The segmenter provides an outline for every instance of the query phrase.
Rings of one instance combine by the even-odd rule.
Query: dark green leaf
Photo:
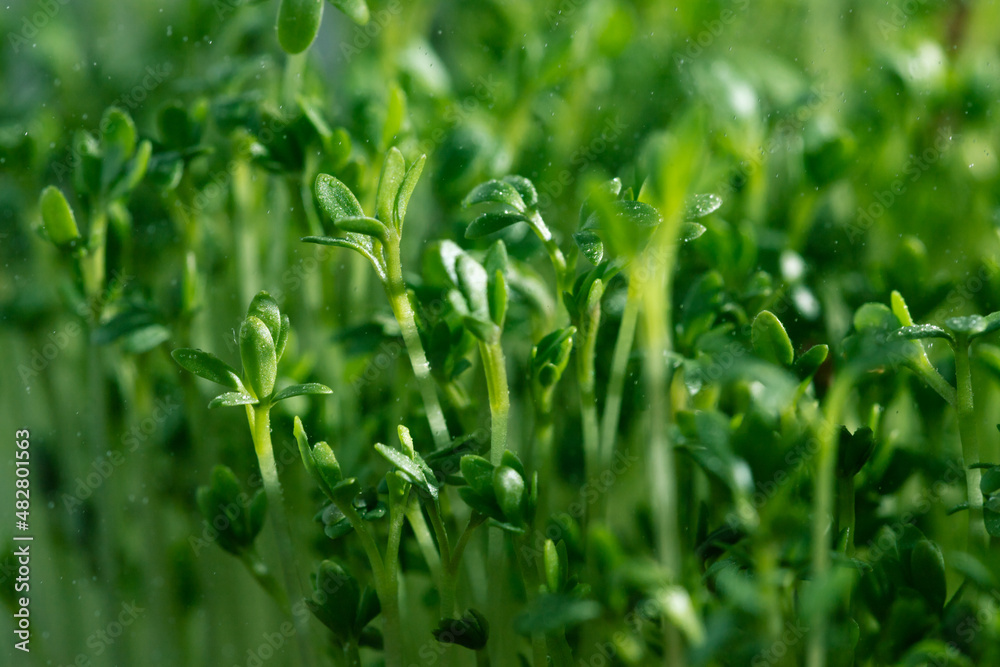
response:
[[[721,198],[714,194],[699,194],[690,198],[686,203],[686,211],[685,216],[687,220],[704,217],[716,211],[721,207],[723,202]]]
[[[361,216],[362,217],[349,217],[341,218],[335,221],[336,227],[343,231],[371,237],[385,244],[387,241],[387,231],[384,225],[380,221],[373,218]]]
[[[603,242],[598,234],[591,230],[585,230],[573,233],[574,239],[587,259],[596,266],[602,262],[604,255],[604,246]]]
[[[273,297],[265,291],[260,291],[252,300],[247,311],[247,316],[251,315],[256,317],[265,324],[272,337],[272,341],[278,341],[282,325],[282,319],[278,304]]]
[[[474,188],[462,202],[463,206],[468,207],[478,204],[487,203],[502,205],[510,208],[520,213],[524,213],[527,207],[517,188],[509,182],[496,180],[492,180],[481,184]],[[467,238],[476,238],[471,236],[467,233]]]
[[[265,324],[255,316],[249,315],[243,322],[240,332],[240,349],[244,370],[254,392],[258,398],[266,398],[272,393],[276,377],[277,364],[275,347],[270,332]]]
[[[465,235],[466,239],[477,239],[494,233],[514,224],[521,222],[528,222],[527,218],[519,214],[505,213],[485,213],[471,222],[466,230]]]
[[[408,169],[403,179],[396,197],[395,207],[394,222],[398,231],[401,232],[409,202],[415,188],[420,177],[426,161],[426,155],[421,155]]]
[[[507,175],[502,180],[515,188],[527,208],[531,209],[536,207],[538,200],[537,191],[531,180],[519,175]]]
[[[301,395],[324,394],[333,394],[332,390],[324,385],[316,383],[301,384],[293,385],[282,390],[276,394],[272,400],[275,403],[292,397]]]
[[[249,394],[241,392],[228,392],[215,397],[208,405],[209,408],[224,407],[231,407],[243,405],[256,405],[259,401]]]
[[[524,512],[525,486],[523,477],[514,469],[504,464],[495,469],[493,476],[493,488],[498,503],[506,519],[513,525],[519,525],[522,521]]]
[[[397,148],[391,147],[385,156],[377,189],[376,206],[376,217],[385,224],[395,224],[394,217],[395,204],[406,172],[405,167],[405,161],[401,152]]]
[[[935,543],[925,539],[919,541],[914,545],[910,557],[910,569],[912,576],[911,585],[921,593],[935,611],[940,612],[946,599],[946,586],[945,563],[941,550]]]
[[[316,179],[315,186],[315,194],[321,210],[334,222],[340,219],[350,217],[364,217],[364,212],[359,202],[349,188],[343,183],[332,176],[325,174],[319,174]]]
[[[333,6],[334,6],[350,18],[355,23],[362,26],[367,24],[370,18],[370,12],[365,0],[329,0]]]
[[[785,366],[791,365],[794,359],[794,350],[791,342],[782,324],[774,314],[766,310],[760,312],[754,320],[751,332],[752,344],[755,352],[762,358],[773,363]]]
[[[182,348],[174,350],[171,354],[175,361],[184,369],[198,376],[237,391],[243,391],[243,386],[236,370],[214,355],[197,349]]]
[[[297,54],[307,50],[318,34],[323,12],[323,0],[281,0],[278,8],[277,31],[278,41],[284,51],[290,54]]]

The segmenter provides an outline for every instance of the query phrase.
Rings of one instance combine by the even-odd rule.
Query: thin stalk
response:
[[[820,428],[812,525],[812,582],[820,586],[830,569],[830,545],[828,535],[829,521],[833,507],[834,483],[838,444],[836,427],[845,406],[854,377],[851,373],[845,371],[840,373],[834,381],[828,394]],[[822,608],[812,620],[812,632],[809,638],[806,663],[808,667],[823,667],[826,663],[826,635],[827,625],[826,610]]]
[[[852,558],[855,550],[855,527],[856,523],[855,506],[855,488],[853,476],[849,478],[837,478],[838,525],[838,533],[847,530],[847,541],[845,555]]]
[[[361,667],[361,662],[358,645],[355,639],[351,638],[345,648],[345,656],[348,667]]]
[[[538,565],[534,569],[519,555],[530,551],[530,547],[526,550],[526,541],[522,539],[520,547],[515,556],[527,593],[529,604],[535,600],[543,579],[538,571]],[[532,633],[531,639],[533,658],[533,667],[548,667],[548,647],[544,633]]]
[[[507,434],[510,402],[505,360],[499,339],[488,343],[480,341],[479,346],[486,377],[491,415],[491,437],[490,460],[493,465],[500,465],[504,451],[507,449]],[[499,528],[492,528],[488,535],[488,567],[492,575],[488,579],[488,598],[496,609],[504,610],[502,601],[506,595],[501,574],[504,562],[503,551],[503,533]],[[497,640],[493,642],[493,662],[498,665],[510,664],[508,652],[504,649],[509,645],[510,636],[506,619],[495,619],[493,623]]]
[[[398,558],[402,529],[405,518],[405,508],[408,502],[408,497],[403,497],[401,505],[390,502],[390,520],[385,558],[385,567],[379,592],[384,628],[384,656],[387,667],[400,667],[403,663],[403,636],[399,603]]]
[[[276,532],[284,582],[289,598],[297,600],[302,597],[302,589],[297,565],[292,548],[291,530],[285,511],[282,491],[275,462],[271,439],[269,415],[270,405],[249,406],[247,411],[252,413],[254,441],[264,487],[268,497],[270,513]],[[301,664],[311,666],[313,662],[308,640],[308,628],[306,616],[301,615],[292,615],[296,630],[296,642],[299,649]]]
[[[428,513],[437,541],[443,564],[443,570],[439,570],[437,578],[440,598],[440,615],[442,619],[451,618],[455,611],[456,583],[452,574],[452,559],[450,543],[446,528],[441,517],[439,504],[435,501],[428,506]]]
[[[969,507],[968,542],[970,551],[976,554],[983,554],[989,546],[989,537],[985,529],[983,510],[984,499],[980,485],[981,475],[980,469],[971,466],[980,462],[980,449],[974,408],[972,382],[969,355],[969,343],[967,337],[959,336],[955,343],[955,355],[957,386],[957,409],[960,438],[963,452],[963,461],[966,471],[968,502]]]
[[[387,280],[385,287],[395,317],[400,327],[418,386],[422,396],[436,448],[440,449],[449,445],[451,440],[446,421],[439,401],[431,371],[418,331],[414,310],[406,290],[402,275],[399,241],[396,237],[386,244]]]
[[[108,219],[104,203],[99,201],[94,204],[89,223],[87,250],[81,261],[81,272],[86,296],[92,303],[104,301],[101,299],[106,277],[106,263],[105,259]]]
[[[587,314],[587,320],[580,333],[580,345],[576,350],[576,362],[581,406],[582,438],[584,454],[585,478],[590,480],[590,476],[596,474],[600,450],[600,429],[597,411],[595,383],[595,360],[598,325],[600,320],[600,301],[596,300],[596,304]]]
[[[620,416],[625,378],[628,360],[633,345],[641,299],[639,289],[640,281],[630,280],[628,285],[626,301],[613,353],[603,415],[601,425],[600,456],[601,466],[607,465],[613,457],[616,437]]]
[[[556,301],[559,306],[560,312],[565,313],[565,309],[562,294],[570,289],[567,261],[557,243],[550,233],[546,234],[540,233],[540,237],[552,263],[556,274],[558,292]],[[547,231],[547,227],[539,214],[536,210],[532,215],[532,219],[537,223],[531,226],[537,231]]]
[[[680,580],[682,571],[682,561],[678,511],[678,495],[673,446],[666,427],[673,419],[669,391],[671,377],[666,355],[672,346],[671,327],[671,287],[674,252],[665,246],[656,256],[649,257],[653,269],[637,288],[644,298],[644,331],[647,344],[644,365],[651,417],[648,448],[651,504],[657,536],[658,553],[662,564],[670,577]],[[662,628],[664,637],[665,664],[675,667],[682,667],[685,663],[682,641],[678,629],[665,617]]]
[[[421,509],[421,505],[415,497],[411,496],[406,512],[406,517],[412,529],[419,548],[428,566],[432,579],[440,585],[442,577],[442,560],[446,560],[446,553],[447,543],[442,548],[440,557]],[[441,544],[441,537],[438,533],[437,526],[434,526],[439,545]],[[434,517],[432,512],[432,523]]]
[[[503,453],[507,448],[507,434],[510,403],[505,359],[499,340],[490,343],[480,342],[479,346],[486,376],[491,414],[491,437],[490,460],[493,465],[500,465]]]

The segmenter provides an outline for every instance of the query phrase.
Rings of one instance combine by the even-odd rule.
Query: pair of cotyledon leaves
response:
[[[329,394],[333,391],[322,384],[310,383],[293,385],[275,393],[274,388],[277,375],[277,363],[283,354],[288,338],[290,326],[288,317],[280,312],[277,302],[266,292],[261,291],[252,300],[240,330],[240,351],[244,372],[243,378],[228,364],[213,354],[196,349],[182,348],[173,351],[172,356],[180,366],[198,376],[221,385],[231,390],[218,396],[210,402],[209,407],[266,404],[270,405],[295,396],[307,394]]]

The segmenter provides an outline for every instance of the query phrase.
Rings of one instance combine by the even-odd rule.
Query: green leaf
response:
[[[769,311],[765,310],[759,313],[752,323],[751,338],[754,351],[762,358],[773,363],[785,366],[791,365],[794,359],[794,350],[791,342],[783,326],[776,316]]]
[[[940,612],[943,608],[946,598],[946,586],[945,563],[941,550],[935,543],[924,539],[916,542],[910,556],[910,570],[912,574],[912,579],[911,583],[916,590],[921,593],[935,611]]]
[[[357,610],[360,600],[360,588],[356,579],[345,571],[340,565],[329,560],[324,560],[320,564],[315,580],[315,591],[306,603],[315,616],[335,634],[343,642],[355,636],[355,626]]]
[[[399,233],[401,232],[410,199],[413,193],[421,175],[426,161],[426,155],[422,154],[410,167],[407,171],[403,179],[396,197],[393,221]]]
[[[385,121],[383,126],[380,147],[388,147],[398,136],[403,127],[406,114],[407,100],[405,92],[397,82],[389,81],[387,100],[385,107]],[[392,191],[388,193],[390,204],[395,201],[399,181],[397,180],[395,186]],[[384,218],[385,222],[390,223],[389,218]],[[402,169],[398,175],[402,178]],[[396,149],[392,148],[390,152]]]
[[[380,603],[376,591],[370,586],[366,586],[361,596],[357,609],[355,624],[355,630],[356,634],[360,635],[362,630],[373,620],[377,617],[381,610]]]
[[[228,392],[215,397],[208,405],[209,408],[224,407],[232,407],[244,405],[254,405],[258,404],[258,400],[249,394],[242,392]]]
[[[245,373],[255,394],[259,398],[266,398],[272,394],[276,377],[277,364],[275,347],[270,332],[265,324],[257,317],[250,315],[243,322],[240,332],[240,347],[241,357]]]
[[[985,332],[987,325],[986,319],[978,315],[971,315],[948,318],[944,323],[945,327],[951,334],[964,335],[972,338]]]
[[[331,498],[334,502],[346,504],[352,502],[361,490],[361,486],[356,478],[349,478],[343,480],[331,489]]]
[[[311,451],[311,456],[314,468],[321,484],[321,489],[333,500],[337,499],[333,491],[343,480],[342,470],[330,445],[323,440],[314,446]]]
[[[900,325],[899,321],[890,309],[882,303],[865,303],[855,313],[853,320],[854,327],[858,332],[873,331],[888,331],[898,329]]]
[[[829,348],[826,344],[820,344],[812,347],[801,355],[795,362],[794,368],[797,374],[801,377],[810,377],[816,372],[828,356]]]
[[[489,636],[489,626],[485,617],[475,609],[470,609],[459,619],[446,618],[441,620],[437,629],[431,631],[437,641],[443,644],[455,644],[474,651],[484,650],[487,645]]]
[[[362,26],[366,25],[370,19],[370,12],[365,0],[329,0],[333,6],[334,6],[350,18],[356,24]]]
[[[437,497],[438,489],[433,473],[426,465],[423,465],[408,457],[403,453],[378,442],[375,446],[376,451],[399,470],[407,481],[428,493],[433,497]]]
[[[906,327],[915,325],[915,323],[911,316],[907,305],[901,294],[897,291],[893,290],[890,297],[890,303],[892,312],[897,318],[902,326]]]
[[[401,424],[397,428],[398,435],[402,448],[402,452],[411,460],[415,458],[416,454],[411,434],[408,428]]]
[[[193,145],[198,142],[198,133],[193,120],[183,105],[178,102],[173,102],[162,108],[157,115],[157,127],[161,142],[167,149],[179,150]]]
[[[501,332],[500,328],[493,321],[470,316],[463,317],[463,324],[474,337],[485,343],[493,343],[499,339]]]
[[[704,226],[695,222],[686,222],[681,225],[678,240],[682,243],[691,241],[696,239],[703,235],[708,229]]]
[[[351,249],[365,256],[372,265],[382,282],[387,281],[387,272],[384,260],[380,252],[376,254],[373,238],[359,234],[349,233],[342,237],[314,236],[303,237],[300,241],[321,245],[342,247]]]
[[[243,385],[236,370],[214,355],[200,350],[187,348],[180,348],[173,351],[171,355],[182,368],[198,376],[237,391],[243,391]]]
[[[520,214],[498,213],[486,213],[473,220],[466,229],[465,236],[468,239],[476,239],[484,237],[499,231],[519,222],[528,222],[527,218]]]
[[[317,201],[321,210],[334,222],[340,219],[350,217],[364,217],[364,212],[358,200],[347,186],[339,180],[329,174],[319,174],[316,179],[314,188]]]
[[[461,458],[460,465],[460,469],[464,478],[471,488],[477,492],[492,495],[493,493],[493,479],[494,467],[489,461],[482,457],[475,455],[466,455]]]
[[[377,219],[361,216],[363,217],[349,217],[341,218],[335,221],[337,228],[343,231],[370,237],[386,244],[388,236],[386,227]]]
[[[115,182],[108,195],[109,200],[118,199],[136,188],[144,176],[147,170],[152,150],[152,144],[147,140],[143,140],[140,144],[133,157],[129,160],[120,176]]]
[[[980,483],[980,488],[984,496],[989,496],[1000,491],[1000,466],[995,466],[986,470],[982,475]]]
[[[598,234],[591,230],[583,230],[573,234],[573,238],[580,248],[581,251],[595,266],[600,264],[603,259],[604,253],[604,245],[602,240]]]
[[[995,511],[984,507],[984,520],[987,531],[991,537],[1000,537],[1000,512]]]
[[[493,471],[493,488],[498,503],[506,519],[513,525],[519,525],[523,518],[523,514],[525,495],[525,485],[523,477],[513,468],[502,464]]]
[[[712,194],[698,194],[690,198],[686,203],[685,219],[689,220],[704,217],[718,210],[723,205],[723,200],[718,195]]]
[[[562,585],[565,579],[561,569],[562,565],[559,552],[555,544],[551,539],[547,539],[544,544],[543,561],[546,585],[550,593],[561,593]]]
[[[105,156],[116,154],[122,162],[132,155],[136,148],[137,140],[137,132],[133,121],[128,113],[118,107],[109,107],[103,114],[101,122],[101,145]]]
[[[457,259],[455,266],[456,273],[458,280],[457,286],[461,292],[469,309],[470,314],[484,321],[488,319],[489,313],[489,307],[487,291],[488,283],[488,277],[484,268],[468,254],[462,253]]]
[[[39,204],[43,224],[50,240],[57,245],[65,245],[80,238],[74,214],[68,202],[60,189],[50,185],[45,188],[40,195]]]
[[[297,54],[307,50],[317,36],[321,22],[323,10],[323,0],[281,0],[278,11],[277,26],[277,34],[279,43],[285,52],[291,54]]]
[[[921,324],[917,325],[900,327],[895,333],[899,336],[911,340],[934,338],[942,338],[951,341],[953,337],[942,328],[931,324]]]
[[[290,321],[288,315],[282,315],[281,322],[275,344],[276,358],[280,361],[286,346],[290,329]]]
[[[392,147],[387,152],[383,163],[377,189],[376,204],[376,217],[386,224],[394,224],[394,217],[395,203],[405,175],[405,161],[402,154],[396,147]]]
[[[326,386],[318,383],[306,383],[302,384],[293,385],[282,390],[273,397],[272,402],[275,403],[295,396],[304,395],[327,394],[333,394],[332,390]]]
[[[506,281],[503,272],[498,268],[488,286],[489,309],[490,317],[494,324],[498,327],[502,329],[504,324],[507,308],[508,293]]]
[[[983,336],[991,333],[1000,329],[1000,311],[989,314],[982,318],[985,325],[981,331],[973,336],[973,338]]]
[[[511,185],[515,188],[528,209],[532,209],[536,207],[538,202],[538,197],[536,188],[530,180],[520,175],[510,175],[503,177],[503,181]]]
[[[476,186],[466,197],[462,203],[463,207],[469,207],[474,205],[486,203],[502,205],[510,208],[520,213],[524,213],[528,209],[517,187],[507,181],[491,180]],[[467,231],[467,238],[474,238],[469,236]]]
[[[278,341],[282,325],[282,319],[278,304],[274,298],[266,291],[262,291],[253,297],[247,311],[247,315],[256,317],[265,324],[269,331],[273,341]]]

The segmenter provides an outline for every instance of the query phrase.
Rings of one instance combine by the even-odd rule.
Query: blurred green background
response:
[[[256,465],[240,411],[206,411],[210,388],[182,374],[168,356],[174,347],[199,346],[235,361],[235,330],[253,293],[266,288],[278,297],[297,331],[282,371],[286,379],[321,381],[335,389],[336,399],[287,401],[274,414],[275,443],[296,534],[322,553],[313,495],[290,436],[294,413],[339,448],[342,464],[366,470],[370,443],[383,439],[415,400],[378,285],[356,256],[297,243],[316,223],[308,190],[318,170],[333,173],[372,200],[379,156],[390,144],[430,159],[409,215],[404,264],[415,276],[425,240],[461,237],[468,216],[459,204],[471,187],[488,178],[516,172],[535,181],[547,220],[568,247],[581,201],[596,180],[618,175],[629,185],[641,184],[645,146],[688,107],[706,107],[710,165],[698,180],[699,191],[720,193],[725,203],[712,232],[724,240],[753,229],[755,255],[741,258],[736,249],[707,251],[687,260],[677,279],[679,295],[709,266],[736,284],[760,267],[801,288],[784,320],[793,341],[840,341],[856,306],[900,290],[919,319],[998,309],[1000,93],[1000,2],[949,0],[890,2],[760,0],[684,3],[604,0],[371,2],[372,20],[364,28],[327,6],[319,38],[305,57],[282,54],[274,34],[276,1],[199,0],[163,2],[12,0],[0,8],[0,408],[3,446],[0,536],[12,545],[13,435],[18,428],[32,432],[32,648],[30,660],[12,650],[10,614],[2,619],[5,665],[248,665],[284,620],[279,611],[229,555],[206,543],[194,495],[216,462],[226,462],[252,487]],[[114,104],[133,116],[141,138],[154,140],[152,169],[110,221],[107,292],[99,304],[79,292],[68,253],[58,251],[39,231],[38,194],[49,183],[62,187],[85,227],[87,203],[72,194],[75,133],[99,134],[102,113]],[[187,138],[165,137],[160,117],[166,107],[184,109],[193,126]],[[534,237],[509,236],[511,253],[549,272]],[[523,365],[531,341],[511,340],[508,357]],[[582,483],[570,452],[563,455],[567,487]],[[371,359],[388,355],[388,371],[364,381]],[[2,572],[4,602],[14,604],[9,556]],[[295,664],[294,652],[283,645],[269,664]],[[741,664],[708,650],[702,664]],[[265,528],[261,552],[273,558],[274,536]],[[522,377],[515,372],[511,390],[529,401]],[[982,405],[996,407],[996,389],[984,389]],[[984,428],[986,451],[996,456],[996,438]],[[183,153],[183,175],[177,177],[174,150]],[[566,441],[578,435],[578,424],[566,424]]]

